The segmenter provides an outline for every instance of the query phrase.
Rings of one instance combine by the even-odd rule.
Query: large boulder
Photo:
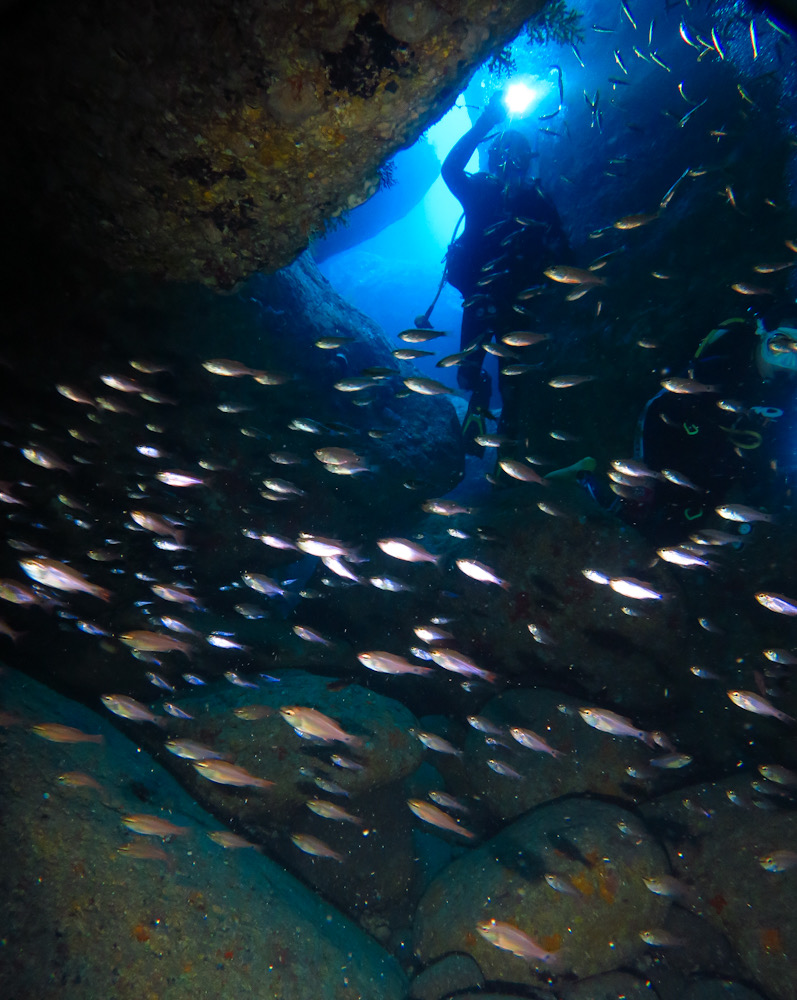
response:
[[[638,934],[659,924],[670,903],[647,890],[642,878],[665,875],[669,869],[664,851],[654,838],[645,833],[637,837],[624,836],[618,828],[618,821],[638,826],[640,821],[625,809],[605,802],[576,797],[544,805],[508,827],[494,838],[454,862],[430,885],[415,916],[415,946],[418,957],[425,965],[452,951],[472,954],[488,981],[539,985],[557,974],[570,973],[584,977],[623,967],[645,948]],[[491,944],[478,933],[477,926],[493,919],[517,926],[546,951],[558,954],[550,964],[529,962]],[[546,874],[556,878],[558,889],[545,880]]]
[[[317,775],[341,786],[352,800],[348,807],[356,811],[358,798],[410,775],[420,763],[423,747],[409,732],[417,720],[400,702],[347,682],[343,687],[321,676],[294,670],[285,673],[278,684],[264,683],[257,692],[221,681],[173,700],[191,719],[165,718],[170,739],[202,741],[247,769],[275,783],[266,798],[242,797],[236,789],[203,780],[187,762],[172,754],[163,758],[192,794],[212,807],[215,812],[227,813],[248,825],[274,829],[292,815],[313,794],[324,797],[312,780]],[[308,706],[332,718],[356,741],[353,745],[301,738],[280,715],[281,707]],[[152,726],[139,737],[152,752],[161,752],[165,735]],[[354,769],[334,765],[330,758],[341,753],[361,766]]]
[[[647,821],[661,831],[676,872],[699,892],[703,915],[726,934],[755,984],[776,1000],[794,1000],[797,977],[797,926],[794,919],[794,900],[797,869],[787,855],[781,871],[769,871],[759,861],[780,851],[793,852],[797,837],[797,819],[791,787],[741,773],[729,779],[690,788],[687,794],[668,795],[643,808]],[[758,782],[757,789],[751,788],[751,779]]]
[[[482,732],[470,728],[465,745],[468,767],[462,770],[459,783],[454,769],[444,768],[453,788],[476,797],[495,814],[503,819],[512,819],[545,802],[562,796],[585,793],[633,801],[641,793],[660,783],[672,780],[672,773],[664,769],[652,770],[648,762],[656,755],[638,740],[602,733],[585,724],[577,710],[585,702],[541,688],[532,690],[511,690],[497,696],[485,704],[479,715],[503,730],[502,745],[490,744]],[[513,726],[529,730],[544,739],[556,754],[535,751],[518,743],[508,732]],[[519,777],[497,773],[487,763],[495,759],[510,766]],[[645,775],[645,783],[633,779],[627,769]]]
[[[610,972],[572,984],[568,984],[563,991],[563,1000],[658,1000],[658,996],[651,984],[626,972]]]
[[[374,941],[266,857],[250,849],[225,850],[209,836],[227,832],[144,752],[93,712],[10,670],[0,678],[2,693],[0,780],[5,812],[0,841],[4,862],[0,869],[0,891],[4,900],[0,929],[4,944],[0,961],[0,993],[6,997],[75,998],[156,996],[173,1000],[209,993],[222,999],[267,993],[291,1000],[341,1000],[354,996],[401,1000],[407,987],[399,967]],[[142,813],[187,829],[166,838],[131,833],[122,818]],[[39,738],[29,727],[57,722],[94,737],[88,742],[52,742]]]
[[[163,750],[166,734],[152,725],[135,734],[199,803],[258,843],[266,845],[270,854],[383,939],[390,926],[421,895],[410,813],[402,808],[394,818],[397,800],[403,808],[401,781],[417,769],[424,748],[410,733],[416,718],[399,702],[352,683],[342,686],[324,677],[297,670],[285,672],[279,684],[265,683],[258,692],[221,681],[175,701],[193,719],[167,719],[169,739],[192,740],[210,747],[251,774],[275,783],[269,790],[235,787],[206,780],[189,760]],[[301,738],[278,713],[282,706],[309,706],[333,719],[358,742],[354,745]],[[337,853],[357,860],[350,867],[321,862],[299,850],[289,837],[294,834],[315,836]],[[317,815],[306,804],[314,800],[343,809],[353,818],[340,820]],[[333,761],[342,756],[343,767]]]

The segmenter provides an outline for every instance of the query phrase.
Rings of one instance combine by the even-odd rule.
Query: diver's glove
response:
[[[490,99],[479,119],[479,124],[483,124],[487,130],[500,123],[506,118],[507,112],[504,101],[504,96],[503,92],[496,92]]]

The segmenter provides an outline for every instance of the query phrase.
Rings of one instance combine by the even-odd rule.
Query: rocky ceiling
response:
[[[109,267],[229,289],[255,271],[272,271],[289,263],[328,222],[363,201],[378,187],[380,165],[414,140],[449,107],[475,68],[515,34],[547,0],[248,0],[100,0],[13,2],[4,4],[0,62],[6,108],[4,129],[7,223],[13,220],[20,244],[35,240]]]

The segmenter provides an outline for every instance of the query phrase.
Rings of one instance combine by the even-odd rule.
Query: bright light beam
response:
[[[539,97],[538,93],[532,88],[523,82],[518,81],[509,85],[506,89],[504,97],[504,103],[509,113],[513,115],[521,115],[528,111],[532,103],[536,103]]]

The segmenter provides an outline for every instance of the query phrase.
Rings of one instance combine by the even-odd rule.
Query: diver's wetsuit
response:
[[[447,279],[464,297],[460,349],[477,342],[486,343],[512,330],[530,328],[531,321],[513,308],[519,292],[538,285],[543,295],[547,282],[542,272],[550,265],[570,262],[570,249],[556,208],[535,183],[524,182],[508,189],[496,176],[485,173],[467,174],[464,168],[478,141],[474,139],[471,144],[457,144],[446,159],[442,172],[443,179],[465,210],[465,230],[449,249]],[[491,381],[482,368],[484,353],[479,347],[458,368],[458,385],[473,393],[468,414],[489,407]],[[502,377],[501,392],[503,403],[501,431],[511,436],[514,432],[512,398],[506,380]],[[534,312],[534,328],[538,325],[541,300],[531,295],[519,304]],[[480,455],[481,450],[469,440],[468,429],[464,428],[467,450]]]

